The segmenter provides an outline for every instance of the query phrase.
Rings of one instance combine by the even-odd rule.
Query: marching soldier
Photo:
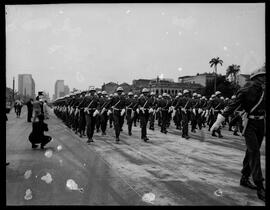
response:
[[[192,99],[190,98],[189,91],[185,89],[183,92],[183,97],[179,98],[176,106],[175,109],[181,109],[182,119],[182,137],[188,139],[190,138],[188,134],[188,110],[190,109],[191,105],[191,101]]]
[[[123,93],[123,89],[122,87],[118,87],[117,90],[117,94],[110,99],[110,102],[109,102],[107,107],[111,107],[113,115],[113,119],[115,134],[116,138],[116,142],[117,144],[120,140],[119,138],[121,129],[122,121],[123,119],[124,121],[124,115],[126,103],[126,99],[125,98],[122,94]]]
[[[134,118],[133,119],[134,127],[137,127],[137,123],[139,119],[139,116],[137,112],[134,112]],[[138,102],[138,96],[136,93],[134,96],[134,100],[135,100],[137,104]]]
[[[142,138],[145,142],[149,140],[149,139],[147,136],[147,124],[149,117],[149,110],[152,105],[153,101],[153,100],[150,99],[149,95],[149,91],[147,88],[143,88],[142,93],[143,95],[140,96],[138,100],[138,104],[137,113],[139,113],[140,118],[141,132],[141,140]]]
[[[161,132],[165,134],[167,134],[168,130],[167,132],[167,124],[169,112],[169,107],[171,107],[171,102],[168,97],[167,93],[163,93],[161,101],[160,99],[158,103],[158,108],[161,112]]]
[[[137,104],[138,104],[136,100],[134,99],[133,94],[134,93],[130,92],[128,93],[128,97],[126,101],[126,106],[127,112],[126,116],[128,128],[128,135],[131,136],[132,134],[132,127],[135,111],[136,113]]]
[[[86,118],[84,110],[85,107],[83,105],[86,92],[87,91],[83,91],[80,96],[79,101],[78,107],[76,109],[77,113],[78,111],[79,117],[79,122],[78,131],[81,138],[84,136],[85,136],[86,119]]]
[[[172,103],[172,105],[174,108],[174,110],[172,116],[176,126],[176,129],[181,130],[181,111],[178,107],[178,109],[175,109],[175,107],[180,97],[182,97],[182,93],[180,91],[174,99]]]
[[[84,108],[86,119],[87,136],[88,138],[87,143],[93,142],[93,136],[95,128],[96,119],[96,115],[100,112],[98,111],[99,107],[99,99],[95,94],[96,91],[94,87],[91,87],[89,91],[90,91],[90,95],[85,97],[84,100],[85,101],[81,104],[86,108]]]
[[[151,110],[151,112],[149,112],[149,128],[150,130],[154,130],[155,114],[156,107],[157,103],[157,101],[155,97],[155,93],[153,92],[151,92],[150,95],[151,100],[153,101],[152,106],[153,106]]]
[[[101,125],[101,123],[100,114],[97,114],[96,117],[96,132],[99,133]],[[102,97],[102,92],[100,91],[98,91],[97,94],[99,101]]]
[[[240,182],[240,185],[253,189],[257,189],[257,195],[259,199],[265,201],[265,189],[263,183],[264,179],[262,173],[260,159],[260,149],[263,139],[265,135],[265,118],[266,114],[265,107],[265,90],[266,76],[265,78],[266,71],[265,66],[253,72],[252,72],[250,76],[251,82],[247,83],[245,87],[241,88],[236,95],[236,99],[226,107],[223,113],[218,115],[216,122],[212,126],[211,130],[215,130],[219,128],[222,122],[240,106],[245,110],[244,120],[244,128],[242,133],[245,138],[247,148],[245,157],[243,161],[243,167],[241,171],[242,175]],[[248,180],[251,175],[255,186]]]
[[[208,102],[205,96],[202,96],[201,101],[201,107],[202,111],[201,116],[202,123],[202,127],[206,127],[205,122],[206,124],[206,113]]]
[[[197,98],[197,93],[194,92],[193,95],[193,97],[191,101],[190,117],[191,121],[191,132],[196,133],[195,128],[196,130],[197,118],[197,109],[199,102],[199,100]]]
[[[110,128],[114,127],[112,126],[113,124],[113,114],[109,109],[107,113],[108,113],[108,115]],[[113,94],[110,94],[108,100],[109,98],[109,102],[113,97]]]
[[[100,120],[102,135],[106,135],[106,131],[108,119],[108,111],[107,106],[109,102],[109,100],[107,96],[107,92],[106,91],[102,91],[102,97],[100,99],[100,109],[101,111],[100,116]]]
[[[161,120],[161,111],[159,110],[157,110],[156,115],[156,119],[158,122],[158,126],[161,127],[161,123],[162,125]],[[162,98],[162,95],[159,95],[157,101],[158,104],[159,102]]]

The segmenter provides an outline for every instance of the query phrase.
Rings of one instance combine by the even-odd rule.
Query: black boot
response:
[[[240,185],[251,189],[257,189],[257,187],[253,184],[250,182],[249,178],[248,178],[244,176],[242,176],[240,181]]]
[[[215,133],[215,131],[213,131],[212,134],[212,136],[217,137]]]
[[[261,187],[257,189],[257,194],[258,198],[265,202],[265,189],[262,187]]]

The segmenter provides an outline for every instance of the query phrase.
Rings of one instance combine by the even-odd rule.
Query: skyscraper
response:
[[[70,92],[70,90],[68,86],[66,85],[64,85],[64,91],[65,95],[68,95]]]
[[[57,80],[55,84],[55,98],[58,98],[64,96],[65,94],[64,80]]]
[[[19,74],[18,77],[18,93],[21,95],[30,97],[34,98],[35,96],[35,83],[33,79],[31,74]]]

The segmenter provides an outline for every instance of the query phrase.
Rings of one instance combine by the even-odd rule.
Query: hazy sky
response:
[[[237,64],[241,66],[241,73],[248,73],[264,64],[265,60],[265,3],[251,4],[167,4],[79,4],[23,5],[6,5],[6,72],[7,86],[12,88],[12,79],[14,75],[17,89],[18,75],[23,73],[32,74],[36,84],[36,91],[43,90],[50,93],[50,97],[54,92],[54,85],[56,80],[63,79],[70,88],[87,89],[91,85],[99,87],[103,84],[111,81],[120,83],[125,82],[131,84],[133,79],[146,78],[154,78],[158,75],[168,78],[172,78],[176,81],[179,76],[192,75],[199,73],[214,71],[209,67],[209,59],[218,56],[224,61],[223,66],[218,66],[218,72],[224,74],[228,65]]]

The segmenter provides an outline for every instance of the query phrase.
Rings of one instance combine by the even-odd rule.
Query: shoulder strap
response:
[[[259,106],[263,99],[264,95],[264,90],[260,98],[260,99],[256,105],[251,109],[250,113],[251,113]]]

